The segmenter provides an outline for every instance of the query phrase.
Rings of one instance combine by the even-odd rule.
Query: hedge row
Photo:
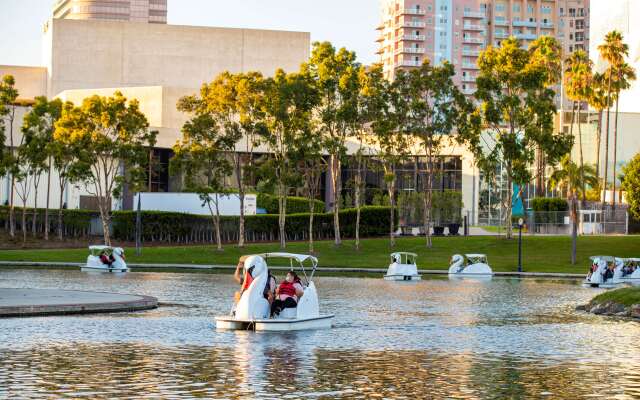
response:
[[[533,211],[568,211],[568,204],[565,199],[557,198],[535,198],[530,201]]]
[[[214,231],[211,217],[190,214],[159,212],[142,212],[142,240],[146,242],[187,243],[209,242],[214,240]],[[279,228],[278,215],[273,214],[245,216],[245,228],[247,241],[274,241],[279,239]],[[388,234],[390,213],[389,207],[366,206],[361,209],[360,236],[365,237],[380,236]],[[121,240],[134,241],[136,215],[135,211],[121,211],[113,213],[113,227],[114,238]],[[286,229],[287,240],[304,240],[308,239],[309,213],[287,214],[285,231]],[[324,239],[333,237],[333,213],[320,213],[314,216],[314,237],[318,239]],[[348,209],[340,211],[341,234],[347,239],[355,236],[356,209]],[[222,216],[221,221],[221,231],[223,240],[229,242],[236,241],[238,237],[238,216]]]
[[[92,219],[99,217],[99,213],[95,211],[70,209],[64,209],[62,221],[63,229],[63,235],[71,237],[83,237],[90,235],[90,224]],[[26,228],[30,233],[32,229],[33,218],[36,217],[36,228],[37,232],[42,233],[48,228],[49,232],[53,233],[57,232],[58,224],[58,209],[49,209],[49,226],[45,227],[44,222],[45,208],[40,208],[36,209],[30,208],[26,208]],[[7,230],[9,229],[9,206],[0,206],[0,226]],[[15,207],[16,230],[22,231],[22,213],[23,209],[20,207]]]
[[[257,194],[257,207],[265,209],[267,214],[279,214],[279,209],[278,196],[262,193]],[[309,202],[307,198],[301,197],[287,196],[286,214],[309,213]],[[325,202],[318,200],[314,200],[314,209],[315,213],[321,213],[325,212]]]

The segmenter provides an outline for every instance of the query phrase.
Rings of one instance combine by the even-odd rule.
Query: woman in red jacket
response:
[[[272,314],[277,315],[285,308],[295,308],[299,299],[304,294],[304,290],[300,280],[296,273],[293,271],[289,271],[286,276],[285,280],[276,288],[276,298],[272,305]]]

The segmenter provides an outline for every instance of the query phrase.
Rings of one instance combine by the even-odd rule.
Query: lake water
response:
[[[494,278],[490,281],[431,279],[416,283],[396,283],[373,279],[319,277],[317,281],[323,312],[336,314],[332,330],[284,333],[216,332],[213,316],[228,313],[236,286],[229,275],[154,273],[131,273],[123,277],[88,275],[73,271],[0,270],[0,287],[26,287],[76,289],[153,295],[169,305],[147,312],[101,315],[8,319],[0,319],[0,398],[323,398],[585,398],[640,398],[640,323],[593,316],[574,311],[575,306],[586,302],[599,291],[583,288],[573,281]]]

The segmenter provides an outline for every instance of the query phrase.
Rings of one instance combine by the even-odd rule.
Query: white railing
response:
[[[479,68],[476,64],[470,63],[462,63],[462,68],[465,69],[479,69]]]
[[[402,46],[395,50],[395,54],[397,55],[402,53],[423,54],[425,51],[425,49],[421,47],[414,47]]]
[[[475,82],[475,79],[477,79],[473,76],[462,76],[461,81],[464,82]]]
[[[464,13],[464,17],[471,18],[485,18],[486,16],[486,14],[481,12],[477,12],[465,11]]]
[[[418,67],[422,65],[422,62],[420,61],[408,60],[404,60],[399,62],[399,66],[408,67]]]
[[[426,26],[426,24],[425,22],[417,21],[405,21],[400,24],[404,27],[407,27],[422,28]]]
[[[536,21],[518,20],[514,20],[512,24],[513,24],[514,27],[535,27],[537,26],[537,22]]]
[[[480,52],[481,51],[471,50],[462,50],[462,55],[465,56],[479,56]]]
[[[464,24],[463,27],[464,31],[465,30],[484,31],[485,30],[484,26],[471,24]]]
[[[404,35],[400,38],[403,40],[424,41],[426,39],[425,35]]]
[[[509,21],[510,20],[506,19],[501,20],[497,19],[494,21],[494,25],[501,26],[507,26],[509,25]]]
[[[426,13],[424,9],[416,8],[403,8],[405,9],[400,9],[400,14],[420,15],[425,15]]]
[[[463,43],[475,43],[480,44],[484,43],[484,40],[480,38],[470,37],[463,37]]]

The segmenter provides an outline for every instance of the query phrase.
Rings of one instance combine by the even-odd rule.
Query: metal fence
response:
[[[578,210],[578,235],[623,234],[628,234],[629,216],[626,208],[619,208],[615,210],[608,208],[604,211],[595,209],[590,209]],[[555,212],[540,212],[528,211],[526,217],[526,225],[530,234],[543,234],[570,235],[572,228],[571,217],[569,211]]]

